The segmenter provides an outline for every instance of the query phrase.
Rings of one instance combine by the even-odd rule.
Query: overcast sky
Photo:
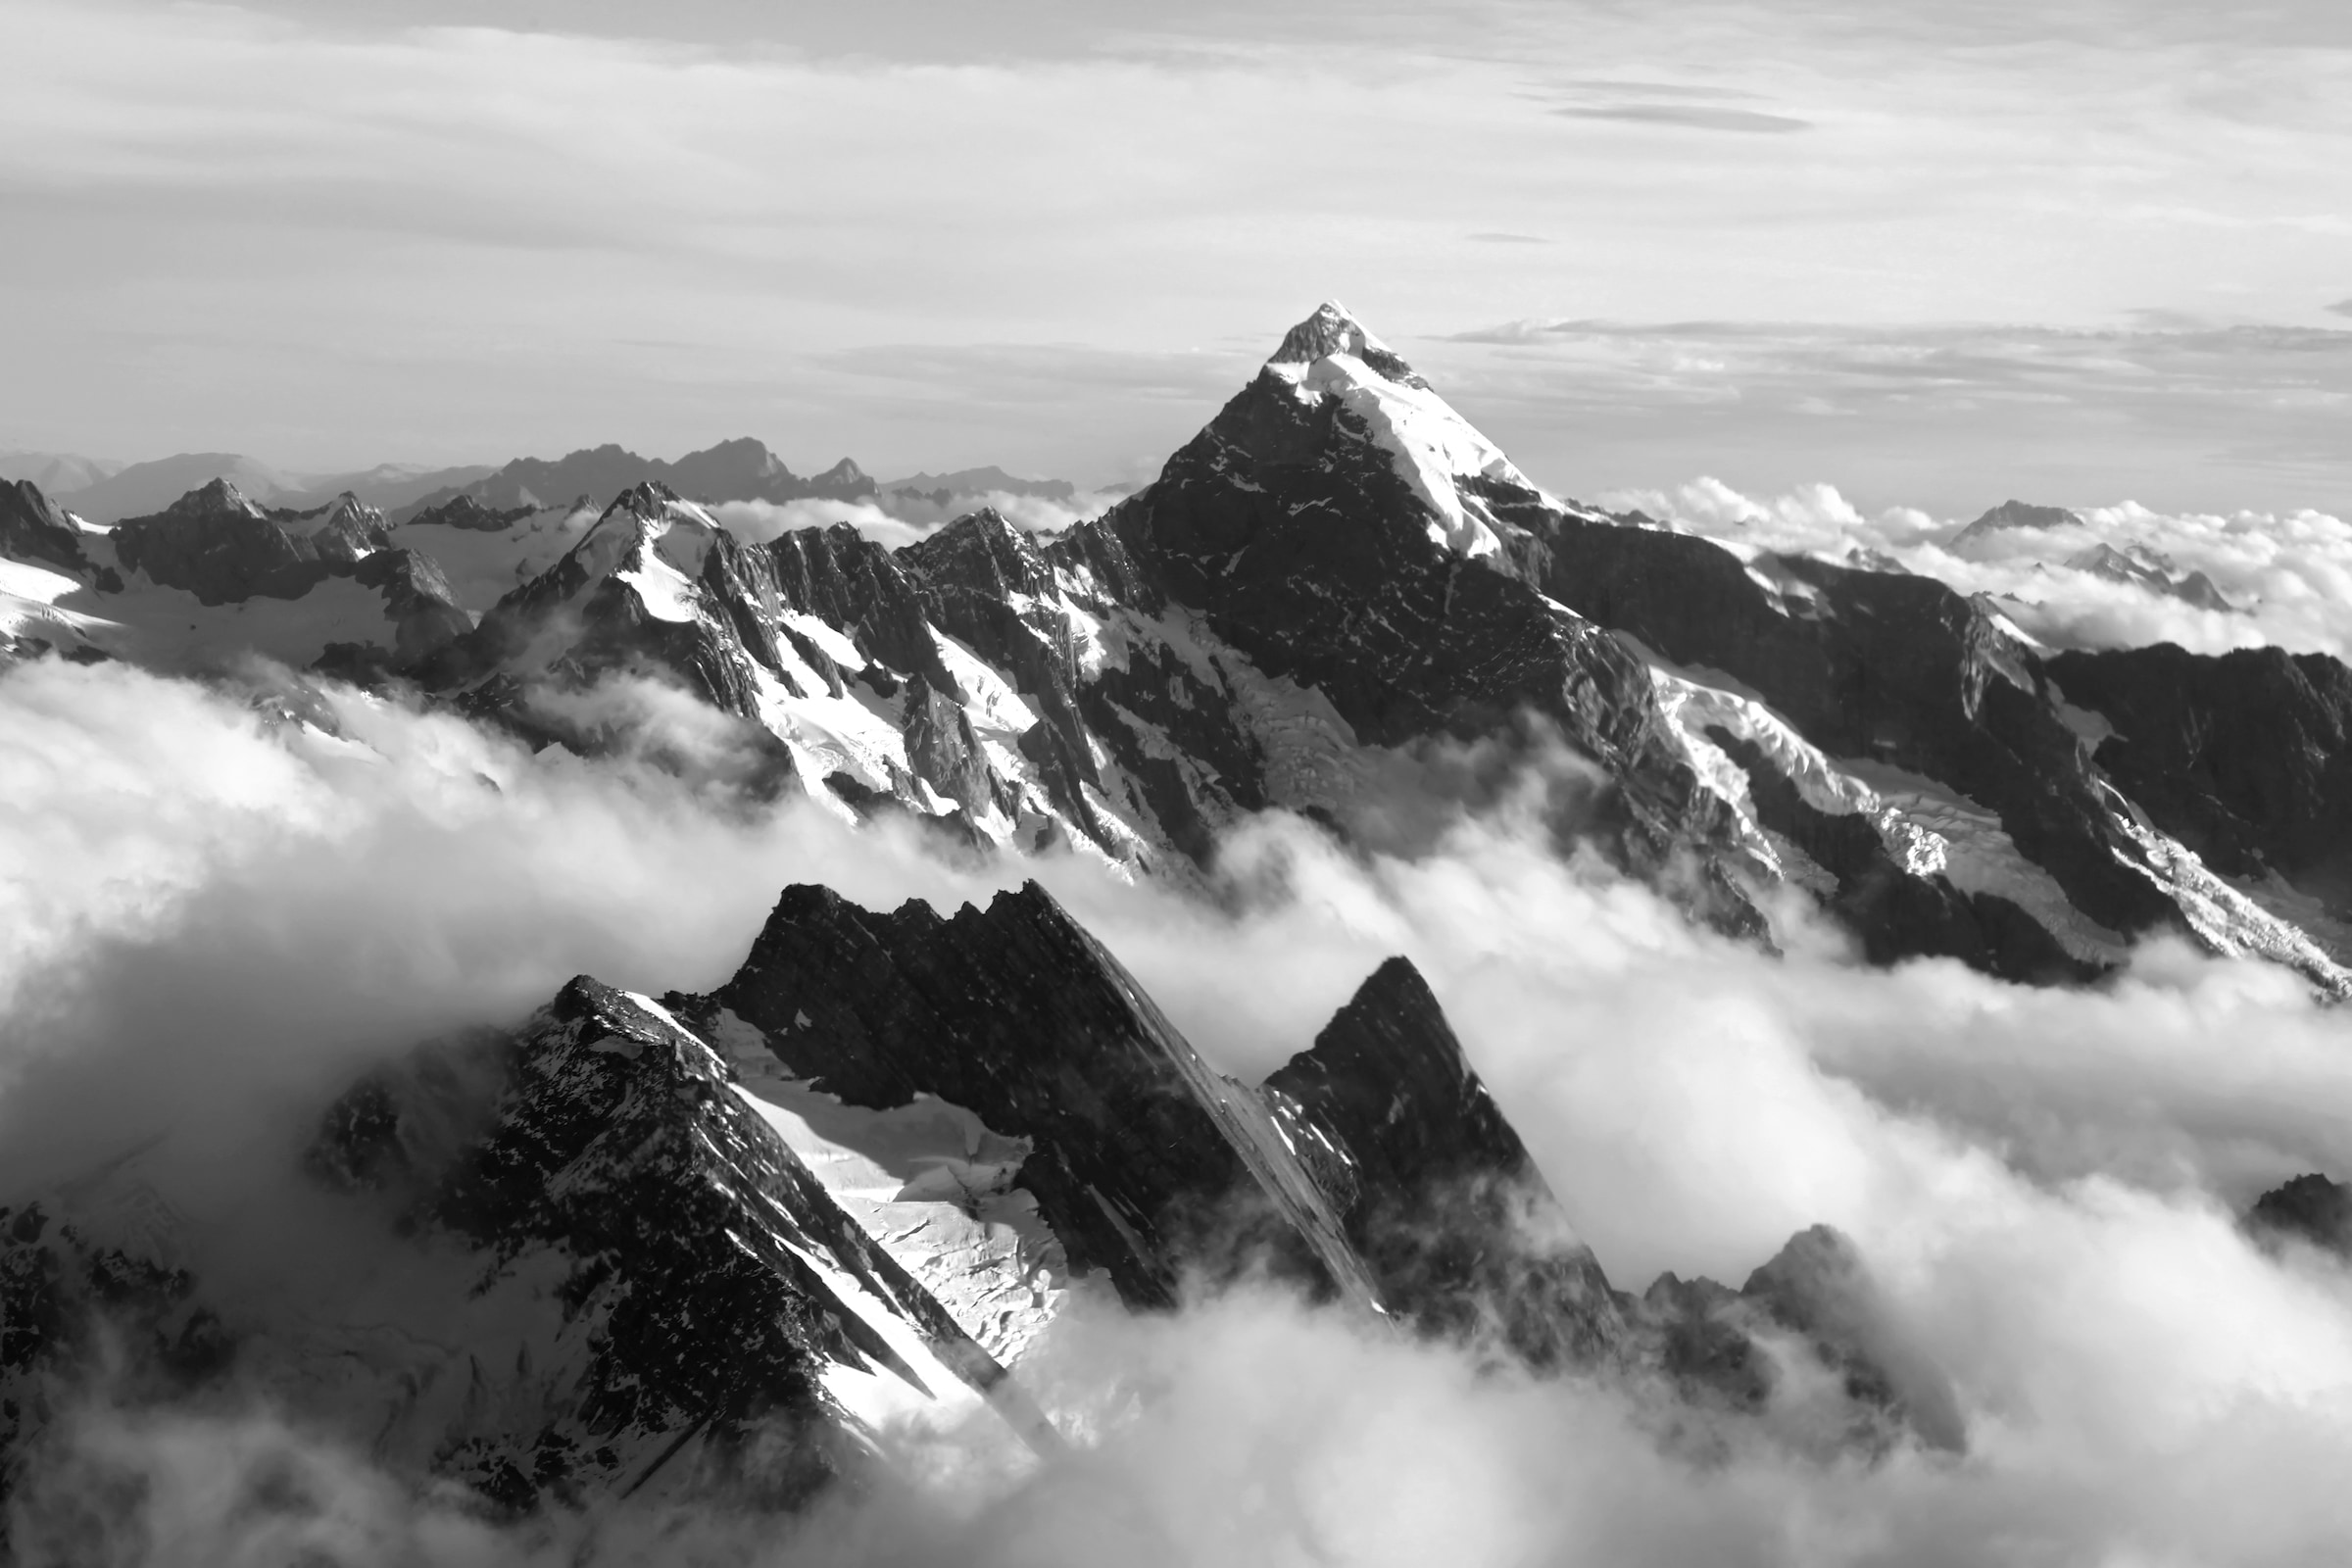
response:
[[[1552,490],[1582,495],[1713,474],[1750,492],[1826,479],[1862,503],[1972,512],[2011,494],[2076,504],[2352,510],[2352,6],[2132,4],[1755,3],[1223,6],[564,0],[292,0],[244,6],[0,0],[0,445],[128,459],[218,448],[314,471],[392,461],[493,462],[614,439],[664,457],[732,434],[760,435],[805,471],[848,454],[880,472],[990,463],[1090,482],[1148,476],[1320,298],[1344,299]]]

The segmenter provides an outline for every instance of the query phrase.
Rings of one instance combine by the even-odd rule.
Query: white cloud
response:
[[[726,527],[751,543],[764,543],[796,530],[848,523],[869,540],[894,550],[923,538],[930,529],[892,515],[871,503],[811,499],[779,504],[757,500],[722,503],[710,510]]]
[[[797,529],[848,523],[868,539],[893,550],[920,540],[948,521],[984,508],[994,508],[1017,528],[1033,532],[1055,531],[1100,514],[1119,498],[1111,493],[1082,492],[1066,504],[1043,497],[991,492],[954,497],[949,505],[894,499],[888,511],[872,503],[814,499],[778,504],[761,501],[725,502],[711,509],[722,524],[751,542],[765,542]]]

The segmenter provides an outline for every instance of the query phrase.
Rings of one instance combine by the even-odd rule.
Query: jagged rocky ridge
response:
[[[1798,1399],[1835,1406],[1825,1452],[1885,1446],[1907,1424],[1933,1443],[1961,1441],[1946,1396],[1886,1337],[1864,1266],[1835,1232],[1806,1233],[1739,1292],[1667,1278],[1639,1298],[1614,1291],[1463,1054],[1433,996],[1404,959],[1383,964],[1309,1048],[1256,1088],[1214,1073],[1097,941],[1034,884],[942,919],[920,904],[877,915],[817,887],[787,889],[737,976],[712,996],[653,1002],[579,977],[519,1030],[437,1042],[370,1073],[325,1110],[300,1177],[334,1206],[320,1222],[375,1243],[267,1284],[206,1274],[207,1247],[121,1161],[0,1217],[0,1494],[38,1486],[53,1422],[101,1381],[118,1406],[268,1400],[404,1476],[458,1483],[492,1512],[599,1504],[642,1493],[790,1508],[869,1472],[875,1434],[898,1412],[987,1403],[1027,1443],[1052,1449],[1058,1436],[984,1340],[992,1327],[951,1276],[1005,1261],[951,1257],[909,1213],[970,1207],[974,1193],[906,1189],[880,1218],[853,1219],[842,1172],[788,1107],[834,1102],[833,1137],[925,1104],[968,1118],[959,1148],[994,1138],[1013,1151],[1003,1177],[1035,1203],[1058,1250],[1031,1262],[1149,1311],[1242,1275],[1267,1275],[1406,1333],[1450,1339],[1541,1373],[1613,1377],[1674,1391],[1690,1414],[1774,1419]],[[748,1068],[757,1053],[793,1076],[781,1083]],[[1071,1298],[1064,1289],[1034,1296],[1044,1318]]]
[[[1470,1343],[1531,1368],[1656,1375],[1738,1410],[1761,1409],[1778,1385],[1766,1345],[1778,1335],[1850,1383],[1856,1423],[1913,1420],[1932,1441],[1957,1446],[1958,1420],[1930,1373],[1888,1350],[1862,1263],[1836,1232],[1809,1232],[1738,1294],[1700,1280],[1637,1298],[1614,1289],[1466,1057],[1429,988],[1405,958],[1383,963],[1307,1048],[1254,1087],[1214,1072],[1113,957],[1034,882],[944,919],[919,901],[877,914],[818,886],[787,889],[735,978],[707,998],[670,997],[668,1006],[715,1038],[749,1032],[796,1075],[852,1104],[887,1109],[934,1097],[1029,1145],[1018,1178],[1079,1270],[1100,1271],[1131,1307],[1167,1307],[1191,1289],[1263,1272],[1422,1335]],[[1716,1348],[1712,1361],[1680,1348],[1698,1339]]]

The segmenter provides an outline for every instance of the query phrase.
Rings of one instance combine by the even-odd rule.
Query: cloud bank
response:
[[[1832,485],[1816,483],[1758,500],[1709,476],[1672,490],[1631,489],[1608,493],[1603,504],[1633,510],[1746,553],[1765,551],[1811,555],[1847,565],[1863,555],[1943,581],[1962,593],[1999,595],[2002,611],[2031,635],[2056,647],[2113,648],[2171,642],[2201,654],[2262,645],[2352,658],[2352,524],[2328,513],[2163,514],[2133,502],[2077,509],[2080,524],[2001,529],[1963,539],[1969,518],[1938,518],[1906,507],[1866,515]],[[2097,546],[2150,549],[2175,564],[2177,577],[2201,571],[2236,609],[2228,612],[2068,566],[2065,563]]]

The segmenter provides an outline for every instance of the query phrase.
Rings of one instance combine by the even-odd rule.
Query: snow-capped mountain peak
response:
[[[720,525],[703,507],[683,500],[660,481],[644,481],[619,495],[571,553],[586,586],[616,575],[634,590],[649,615],[662,620],[690,621],[695,618],[694,581],[702,572]]]
[[[1405,362],[1362,324],[1342,303],[1326,300],[1309,317],[1291,328],[1268,364],[1273,367],[1307,367],[1335,355],[1348,354],[1377,370],[1383,376],[1408,385],[1427,386]]]
[[[1536,495],[1536,488],[1494,444],[1450,407],[1418,373],[1337,302],[1327,302],[1288,332],[1264,372],[1288,383],[1298,401],[1311,406],[1333,399],[1392,460],[1397,472],[1430,513],[1429,537],[1460,556],[1476,559],[1496,554],[1510,525],[1501,521],[1467,480],[1498,483]]]

